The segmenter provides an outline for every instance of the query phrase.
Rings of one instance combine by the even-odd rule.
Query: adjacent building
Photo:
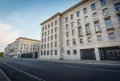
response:
[[[58,13],[54,15],[48,19],[41,23],[42,33],[41,31],[41,36],[42,40],[41,45],[40,59],[55,59],[60,60],[58,59],[73,60],[108,60],[119,59],[120,61],[120,0],[82,0],[82,1],[76,4],[70,8],[61,13]]]
[[[12,43],[7,45],[7,47],[5,49],[5,56],[13,57],[26,58],[37,58],[39,54],[40,46],[40,41],[38,40],[28,38],[22,37],[20,37],[17,39]]]

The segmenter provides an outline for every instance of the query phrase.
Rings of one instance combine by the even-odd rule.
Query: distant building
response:
[[[13,57],[26,58],[37,58],[39,53],[40,47],[40,41],[38,40],[28,38],[20,37],[17,39],[12,43],[7,45],[7,47],[5,49],[5,56]]]
[[[54,15],[48,19],[41,23],[42,30],[41,35],[42,40],[41,44],[41,48],[40,59],[58,59],[73,60],[103,60],[120,59],[120,0],[82,0],[82,1],[76,4],[70,8],[61,13],[58,13]]]

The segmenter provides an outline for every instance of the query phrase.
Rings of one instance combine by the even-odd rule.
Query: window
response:
[[[47,48],[49,48],[49,42],[47,45]]]
[[[71,20],[74,18],[72,13],[71,18]]]
[[[49,34],[49,29],[48,31],[48,36]]]
[[[44,27],[43,26],[42,31],[44,31]]]
[[[82,28],[79,27],[78,30],[78,35],[82,35]]]
[[[86,25],[86,33],[89,34],[90,34],[90,29],[89,25]]]
[[[46,45],[44,43],[44,48],[46,48]]]
[[[55,55],[57,55],[57,50],[55,50]]]
[[[69,46],[69,40],[67,40],[67,46]]]
[[[49,55],[49,51],[47,51],[47,55]]]
[[[112,28],[112,24],[110,18],[106,19],[105,20],[105,24],[107,29],[108,29]]]
[[[71,22],[71,28],[75,27],[74,26],[74,22]]]
[[[55,21],[55,25],[57,25],[57,21]]]
[[[55,41],[55,47],[57,47],[57,41]]]
[[[57,39],[57,34],[55,34],[55,39]]]
[[[83,44],[83,39],[79,39],[80,44]]]
[[[88,16],[85,16],[84,19],[85,22],[88,22],[89,18],[88,20]]]
[[[66,37],[70,36],[69,35],[69,32],[66,32]]]
[[[120,11],[120,3],[117,3],[116,5],[115,3],[115,7],[116,11]]]
[[[49,42],[49,38],[48,36],[48,40]]]
[[[53,29],[51,29],[51,33],[53,33]]]
[[[106,4],[106,0],[100,0],[101,6],[107,5]]]
[[[84,14],[88,13],[87,12],[87,8],[84,8],[83,11]]]
[[[51,40],[53,40],[53,36],[51,36]]]
[[[41,50],[41,57],[43,53]]]
[[[90,37],[88,37],[88,43],[92,42],[92,38]]]
[[[106,9],[103,9],[103,15],[108,15],[109,13],[108,8],[104,8]]]
[[[67,54],[69,55],[70,54],[70,50],[67,50]]]
[[[44,36],[44,33],[42,33],[42,36]]]
[[[94,2],[92,5],[91,3],[91,10],[96,10],[96,7]]]
[[[57,32],[57,27],[55,27],[55,32]]]
[[[110,33],[108,34],[109,38],[110,39],[115,39],[115,37],[114,33]]]
[[[68,17],[65,17],[65,22],[68,22]]]
[[[48,28],[50,28],[50,24],[48,24]]]
[[[80,12],[78,10],[76,13],[77,18],[78,17],[80,16]]]
[[[75,36],[75,30],[72,30],[72,36]]]
[[[45,31],[47,28],[47,26],[45,26]]]
[[[77,20],[77,25],[80,26],[80,19]]]
[[[76,41],[77,40],[73,39],[73,45],[76,45]]]
[[[97,12],[95,12],[94,14],[93,12],[93,17],[94,19],[97,18]]]
[[[66,24],[66,31],[68,28],[68,24]]]
[[[51,50],[51,55],[53,55],[53,50]]]
[[[53,27],[53,23],[51,23],[51,27]]]
[[[97,39],[98,41],[102,41],[102,36],[101,35],[97,35]]]
[[[96,33],[97,32],[101,30],[100,27],[100,25],[98,21],[96,22],[94,22],[95,28]]]
[[[77,54],[77,50],[73,50],[73,54]]]
[[[44,55],[46,55],[46,51],[44,51]]]

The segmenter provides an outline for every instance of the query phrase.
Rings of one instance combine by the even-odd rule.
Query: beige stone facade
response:
[[[7,45],[7,47],[5,49],[5,55],[9,55],[11,57],[23,57],[21,56],[25,57],[25,55],[27,59],[26,53],[27,54],[32,54],[39,53],[40,47],[40,41],[38,40],[36,40],[28,38],[22,37],[20,37],[17,39],[12,43]]]
[[[42,31],[41,35],[42,39],[40,58],[41,59],[56,59],[75,60],[105,60],[116,59],[120,59],[120,1],[118,0],[83,0],[65,11],[61,13],[58,13],[51,17],[45,21],[41,23]],[[55,36],[56,33],[57,35],[57,39],[54,38]],[[54,46],[55,44],[56,41],[57,43],[57,47]],[[55,33],[55,28],[57,28],[57,30]],[[57,54],[56,55],[55,50],[57,50]],[[50,52],[53,51],[53,53]],[[57,26],[56,24],[57,21]],[[53,34],[52,32],[53,30]],[[53,35],[53,39],[52,38]],[[53,46],[52,45],[53,42]]]

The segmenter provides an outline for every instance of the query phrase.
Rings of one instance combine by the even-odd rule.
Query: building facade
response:
[[[38,40],[36,40],[28,38],[22,37],[20,37],[17,39],[12,43],[7,45],[7,47],[5,49],[5,56],[13,57],[26,58],[37,58],[38,56],[38,55],[40,48],[40,41]]]
[[[41,35],[42,39],[41,48],[40,59],[54,59],[77,60],[114,60],[119,59],[120,61],[120,1],[118,0],[84,0],[76,4],[70,8],[61,13],[58,13],[51,17],[45,21],[41,23],[42,31]],[[55,39],[55,35],[57,34],[57,39]],[[56,45],[56,41],[57,43],[57,47],[55,47]],[[57,28],[57,32],[56,30]]]

